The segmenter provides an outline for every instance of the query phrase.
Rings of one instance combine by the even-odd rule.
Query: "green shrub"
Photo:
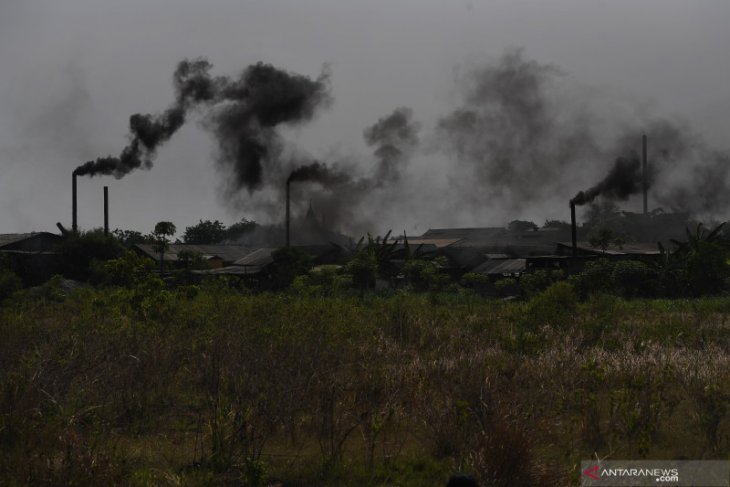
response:
[[[15,273],[10,270],[0,268],[0,301],[1,301],[10,296],[22,287],[22,281]]]
[[[494,286],[489,277],[484,274],[479,273],[469,272],[462,276],[461,284],[466,288],[483,294],[494,291]]]
[[[114,236],[105,236],[102,230],[97,229],[76,235],[70,235],[65,237],[63,242],[59,246],[58,251],[62,257],[62,271],[65,276],[74,279],[85,281],[92,277],[93,272],[92,267],[92,261],[103,261],[118,258],[124,253],[124,247]]]
[[[352,281],[355,287],[362,292],[374,288],[377,277],[378,269],[378,260],[376,255],[372,246],[370,246],[356,254],[346,265],[345,269],[346,273],[352,276]]]
[[[522,293],[527,297],[531,297],[546,289],[552,284],[565,278],[562,270],[549,270],[541,269],[534,272],[524,274],[520,276],[519,283]]]
[[[433,260],[413,259],[408,260],[403,269],[408,282],[416,291],[436,291],[443,290],[449,284],[450,280],[448,275],[441,272],[441,268],[447,264],[445,257],[439,257]]]
[[[288,288],[297,276],[306,274],[312,266],[312,256],[302,249],[291,247],[285,247],[274,251],[271,255],[274,261],[270,266],[271,274],[271,286],[276,290],[282,290]]]
[[[646,297],[658,294],[660,291],[660,284],[656,271],[643,262],[634,260],[621,260],[613,264],[609,279],[609,283],[614,293],[624,297]]]
[[[529,303],[527,313],[527,317],[528,323],[533,325],[548,324],[555,326],[564,327],[569,318],[576,310],[578,303],[578,297],[574,287],[571,283],[563,281],[553,284],[544,291],[533,298]]]
[[[118,258],[101,262],[99,261],[93,263],[92,268],[95,281],[101,284],[114,286],[118,286],[130,288],[143,287],[153,287],[158,288],[162,287],[162,281],[153,271],[154,263],[151,259],[140,256],[132,251],[126,251]]]
[[[519,285],[517,280],[513,278],[503,278],[505,279],[500,279],[495,282],[494,285],[495,290],[499,296],[513,296],[519,294]]]
[[[597,260],[586,263],[582,272],[578,274],[571,276],[569,280],[579,294],[584,297],[594,293],[608,293],[612,292],[612,288],[610,279],[613,269],[612,263],[607,259],[602,258]]]

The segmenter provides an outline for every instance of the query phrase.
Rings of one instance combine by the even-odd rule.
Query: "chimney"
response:
[[[571,218],[571,226],[572,248],[572,256],[575,257],[577,256],[577,231],[576,224],[575,207],[575,203],[572,199],[570,202]]]
[[[648,184],[647,161],[647,137],[645,133],[642,137],[642,178],[643,200],[643,211],[644,215],[648,215]]]
[[[72,189],[72,231],[74,234],[78,233],[77,216],[77,176],[74,171],[73,176]]]
[[[287,180],[286,185],[286,203],[285,220],[286,242],[286,248],[290,247],[290,182],[291,181]]]
[[[104,235],[108,237],[109,233],[109,203],[108,190],[108,186],[104,186]]]

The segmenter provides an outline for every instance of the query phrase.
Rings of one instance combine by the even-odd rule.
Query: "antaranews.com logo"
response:
[[[730,462],[724,461],[645,461],[623,460],[612,460],[608,461],[582,461],[581,466],[581,486],[651,486],[664,485],[681,486],[730,487]]]

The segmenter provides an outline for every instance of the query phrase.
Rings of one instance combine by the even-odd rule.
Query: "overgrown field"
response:
[[[246,295],[216,284],[170,290],[153,289],[78,289],[65,298],[50,284],[41,290],[4,301],[0,314],[0,485],[267,485],[279,482],[287,486],[443,486],[451,472],[467,471],[485,486],[576,485],[579,461],[590,457],[727,459],[730,429],[730,298],[665,301],[627,301],[603,295],[579,304],[569,284],[561,282],[527,302],[503,302],[465,294],[431,295],[396,294],[385,297],[319,298],[288,295]]]

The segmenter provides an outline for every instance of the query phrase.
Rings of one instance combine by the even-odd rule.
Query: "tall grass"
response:
[[[601,296],[579,304],[568,287],[552,288],[527,303],[508,303],[464,296],[400,294],[388,297],[318,298],[280,294],[244,295],[221,286],[176,290],[82,289],[63,299],[57,295],[17,297],[3,304],[0,316],[0,485],[267,485],[277,479],[289,485],[444,485],[450,471],[470,471],[486,485],[571,485],[578,461],[586,457],[726,458],[730,428],[726,415],[730,403],[729,300],[721,298],[691,301],[630,301]]]

